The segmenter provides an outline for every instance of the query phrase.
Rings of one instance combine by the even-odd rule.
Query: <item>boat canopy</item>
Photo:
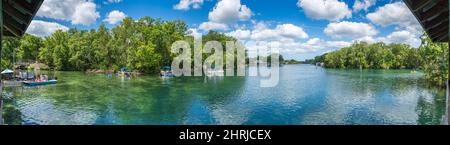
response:
[[[163,66],[162,69],[166,70],[170,70],[171,68],[171,66]]]
[[[123,67],[119,70],[122,71],[127,71],[128,69],[128,67]]]
[[[3,71],[2,70],[1,74],[11,74],[15,72],[9,69],[7,69]]]

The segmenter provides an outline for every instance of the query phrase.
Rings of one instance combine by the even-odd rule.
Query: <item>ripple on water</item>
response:
[[[101,75],[88,75],[83,73],[69,72],[60,72],[58,77],[61,81],[58,85],[20,89],[6,89],[5,93],[15,98],[17,107],[22,111],[25,124],[173,124],[224,124],[228,125],[251,124],[263,125],[268,124],[282,125],[291,124],[437,124],[445,110],[445,93],[442,89],[426,87],[423,83],[421,75],[402,70],[370,71],[338,70],[328,70],[306,65],[289,65],[281,68],[280,83],[274,88],[260,88],[260,77],[230,77],[220,78],[186,77],[163,79],[157,76],[146,76],[130,79],[123,79],[119,77],[108,78]]]

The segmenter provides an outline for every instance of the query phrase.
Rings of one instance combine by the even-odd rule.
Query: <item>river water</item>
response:
[[[242,125],[269,125],[362,124],[378,125],[399,124],[439,124],[442,116],[445,112],[445,90],[427,86],[423,79],[423,73],[407,70],[339,70],[318,68],[311,65],[287,65],[280,68],[280,80],[278,86],[270,88],[260,88],[260,77],[188,77],[168,78],[164,79],[157,76],[145,76],[129,79],[115,76],[111,77],[100,74],[87,74],[79,72],[55,72],[60,81],[55,85],[35,87],[16,87],[4,88],[4,96],[14,98],[16,105],[23,115],[23,124],[40,124],[65,125],[91,124],[160,125],[202,125],[207,124]]]

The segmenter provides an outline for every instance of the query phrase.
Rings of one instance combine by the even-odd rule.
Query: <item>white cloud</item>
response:
[[[413,47],[418,47],[421,43],[420,37],[423,30],[420,24],[413,15],[408,8],[403,2],[397,2],[393,3],[387,4],[377,9],[375,12],[367,14],[367,18],[373,23],[384,27],[391,26],[396,26],[396,31],[392,33],[385,37],[372,38],[373,42],[397,43],[409,44]]]
[[[291,39],[278,40],[268,41],[248,41],[245,45],[246,47],[249,51],[249,56],[251,52],[253,56],[257,54],[255,54],[255,50],[259,49],[260,50],[266,50],[269,48],[273,48],[277,49],[283,54],[290,53],[290,54],[294,53],[301,54],[321,51],[322,50],[331,50],[346,47],[351,45],[351,43],[350,42],[340,41],[327,41],[317,38],[314,38],[310,39],[305,42],[296,41]]]
[[[27,33],[40,37],[43,37],[48,36],[52,34],[58,30],[62,30],[65,31],[69,30],[69,28],[60,24],[52,22],[47,22],[39,20],[33,20],[27,30]]]
[[[399,43],[400,42],[406,42],[410,40],[414,39],[414,35],[412,34],[408,31],[403,30],[401,31],[396,31],[387,36],[387,37],[390,41]]]
[[[377,34],[378,32],[373,26],[365,23],[344,21],[342,22],[336,22],[328,24],[328,25],[324,30],[325,34],[334,38],[350,38],[355,39],[362,38],[368,36],[373,36]]]
[[[127,15],[120,11],[116,10],[112,11],[108,14],[106,19],[104,21],[109,23],[110,24],[116,24],[121,21],[125,18],[127,17]]]
[[[368,10],[370,7],[375,5],[376,4],[376,0],[356,0],[353,6],[353,11],[355,12],[359,12],[357,11],[363,10],[368,11]]]
[[[251,35],[251,31],[249,30],[243,30],[239,29],[228,33],[225,34],[232,37],[233,37],[240,40],[245,40],[249,39]]]
[[[407,44],[411,46],[416,48],[420,46],[421,45],[421,41],[418,36],[408,31],[404,30],[399,30],[401,31],[396,31],[385,37],[378,38],[380,42],[381,41],[387,43],[396,43]]]
[[[367,36],[360,38],[354,40],[357,41],[362,42],[373,43],[378,42],[377,38],[375,38],[371,36]]]
[[[106,4],[119,3],[123,1],[124,0],[107,0],[103,3]]]
[[[253,27],[254,31],[261,31],[265,29],[267,29],[267,25],[266,22],[262,21],[256,22],[258,21],[252,21],[252,23],[254,27],[254,29]]]
[[[213,30],[226,30],[228,29],[228,25],[222,23],[210,22],[206,22],[202,23],[199,27],[199,29],[206,31]]]
[[[253,13],[246,5],[242,5],[240,0],[220,0],[215,6],[212,11],[209,12],[208,17],[209,21],[207,22],[202,23],[199,28],[206,31],[211,30],[226,30],[228,29],[230,24],[234,24],[239,21],[246,21],[250,19],[253,15]]]
[[[238,21],[245,21],[250,19],[253,15],[252,11],[245,5],[242,5],[240,0],[220,0],[209,14],[209,16],[208,17],[210,21],[220,23],[225,23],[227,24],[232,23]]]
[[[337,0],[299,0],[297,4],[298,7],[303,9],[306,15],[311,18],[318,20],[324,20],[337,21],[346,18],[350,18],[352,17],[352,13],[348,6],[345,2],[341,2]]]
[[[302,28],[298,26],[296,26],[292,24],[282,24],[277,26],[276,30],[281,36],[291,38],[301,38],[303,39],[308,38],[308,34],[306,34]]]
[[[267,50],[268,48],[272,48],[279,49],[281,53],[296,53],[300,54],[303,53],[316,52],[325,49],[334,49],[344,47],[351,45],[351,43],[343,41],[327,41],[317,38],[312,38],[308,40],[303,40],[309,37],[307,33],[303,31],[303,28],[296,26],[292,24],[279,24],[273,28],[269,28],[267,24],[263,22],[259,22],[253,21],[254,26],[252,30],[240,29],[226,33],[229,36],[235,37],[245,44],[246,47],[249,51],[249,55],[255,56],[256,50]]]
[[[204,0],[180,0],[180,2],[172,7],[177,10],[187,10],[191,9],[191,7],[195,9],[197,9],[201,8],[201,6],[204,2]]]
[[[287,39],[305,39],[309,37],[307,33],[305,32],[304,31],[302,27],[296,26],[292,24],[280,24],[282,25],[277,25],[275,29],[267,29],[260,28],[260,30],[256,30],[252,32],[251,38],[254,40],[262,41],[264,40],[268,40]]]
[[[394,2],[396,3],[386,4],[385,6],[378,8],[375,12],[371,13],[368,14],[367,17],[370,21],[378,25],[384,26],[395,25],[399,26],[403,28],[408,29],[411,31],[419,31],[419,34],[422,30],[422,29],[419,23],[414,16],[403,2]]]
[[[72,23],[74,24],[78,24],[89,25],[93,23],[100,17],[99,12],[96,12],[96,7],[95,3],[83,3],[81,4],[76,6],[76,10],[73,15],[72,18]]]
[[[326,41],[326,48],[333,49],[335,49],[347,47],[351,45],[352,44],[351,42],[341,41]]]
[[[415,48],[418,48],[421,44],[421,42],[420,35],[417,35],[409,31],[405,30],[398,30],[400,31],[395,31],[388,35],[384,37],[376,37],[376,38],[368,36],[369,37],[365,37],[355,40],[358,41],[362,41],[370,43],[374,43],[381,42],[388,44],[394,44],[392,43],[399,44],[407,44]]]
[[[195,38],[200,38],[202,36],[202,32],[201,34],[198,30],[199,29],[191,28],[187,31],[189,31],[189,34],[187,35],[192,36]]]
[[[99,12],[96,9],[96,4],[92,1],[94,0],[45,0],[42,5],[37,14],[37,16],[42,17],[50,18],[54,19],[61,20],[71,21],[72,24],[76,24],[89,25],[95,23],[96,21],[100,16]]]
[[[327,41],[317,38],[313,38],[301,44],[300,48],[302,48],[309,51],[306,52],[314,52],[325,49],[336,49],[350,46],[351,44],[350,42],[342,41]]]
[[[250,56],[256,56],[256,50],[264,51],[270,48],[274,48],[279,50],[281,54],[292,53],[301,54],[321,51],[324,50],[330,50],[350,46],[351,44],[350,42],[342,41],[327,41],[317,38],[306,39],[310,37],[305,31],[304,33],[303,28],[292,24],[279,24],[273,27],[274,28],[269,28],[270,25],[268,23],[261,21],[252,21],[253,27],[254,28],[250,30],[240,29],[226,33],[226,35],[234,37],[243,42],[247,49]]]

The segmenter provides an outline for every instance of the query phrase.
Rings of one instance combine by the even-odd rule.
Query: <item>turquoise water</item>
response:
[[[280,71],[280,82],[278,86],[271,88],[260,88],[260,77],[226,77],[222,78],[184,77],[164,79],[157,76],[144,76],[130,79],[115,77],[110,78],[100,74],[86,74],[79,72],[56,72],[59,79],[58,84],[49,86],[5,88],[4,95],[8,97],[13,97],[16,105],[23,114],[24,124],[114,124],[137,125],[180,125],[215,124],[238,125],[243,124],[274,125],[333,124],[438,124],[445,111],[445,90],[425,86],[422,73],[415,73],[408,70],[338,70],[324,69],[309,65],[288,65],[282,67]]]

